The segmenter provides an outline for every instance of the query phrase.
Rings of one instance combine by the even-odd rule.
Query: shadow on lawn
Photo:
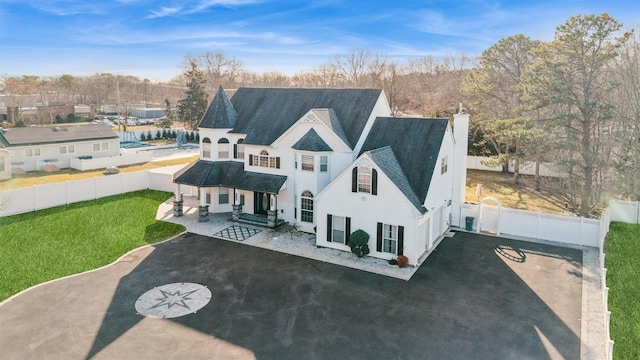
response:
[[[259,359],[286,358],[341,358],[536,359],[552,357],[553,352],[567,359],[579,359],[580,353],[581,281],[582,251],[458,232],[453,238],[445,239],[408,282],[316,261],[188,233],[172,241],[160,244],[132,271],[120,280],[87,358],[92,358],[124,336],[144,319],[133,307],[139,296],[155,287],[178,282],[191,282],[207,286],[212,294],[211,302],[194,314],[159,321],[173,322],[251,351]],[[569,304],[556,312],[544,302],[556,297]],[[152,349],[155,334],[147,334],[144,339],[131,339],[127,341],[143,341]],[[211,356],[222,358],[232,356],[219,347]],[[189,344],[190,337],[183,336],[179,345]],[[167,331],[181,331],[182,327],[166,327]],[[534,276],[535,282],[526,282],[526,276]],[[544,291],[545,300],[536,294]]]

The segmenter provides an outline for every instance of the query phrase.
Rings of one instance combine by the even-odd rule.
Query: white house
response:
[[[456,144],[448,119],[394,118],[383,91],[376,89],[239,88],[230,100],[220,87],[199,125],[201,148],[200,159],[176,174],[174,182],[178,184],[176,206],[181,206],[180,184],[200,187],[199,219],[206,222],[208,213],[232,212],[234,220],[273,226],[287,222],[316,235],[316,245],[349,251],[349,235],[359,228],[370,234],[370,256],[389,259],[405,254],[414,265],[436,245],[436,241],[451,225],[450,215],[456,206],[459,219],[460,194],[459,187],[464,191],[464,179],[460,180],[454,169]],[[468,115],[457,115],[455,122],[465,137],[458,145],[463,155],[462,168],[466,165]]]
[[[83,157],[94,158],[115,156],[119,155],[119,138],[113,130],[105,125],[78,125],[72,126],[9,128],[0,130],[0,148],[10,151],[11,157],[10,163],[13,172],[41,170],[44,165],[53,165],[58,168],[68,168],[72,158]]]

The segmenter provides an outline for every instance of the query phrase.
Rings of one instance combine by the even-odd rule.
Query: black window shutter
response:
[[[249,165],[252,166],[253,164],[253,155],[249,155]]]
[[[233,151],[233,155],[234,159],[237,159],[237,144],[234,144]]]
[[[357,192],[357,182],[358,172],[357,167],[354,167],[352,171],[352,192]]]
[[[377,224],[377,243],[376,248],[378,252],[382,252],[382,242],[383,228],[383,224],[379,222]]]
[[[327,214],[327,241],[330,242],[332,241],[332,216],[331,214]]]
[[[377,195],[377,185],[378,181],[377,176],[377,171],[374,169],[372,169],[372,195]]]
[[[276,168],[279,169],[280,167],[280,157],[276,157]]]
[[[350,240],[350,237],[351,221],[350,217],[346,217],[345,220],[345,244],[348,245]]]
[[[404,227],[402,226],[398,226],[398,248],[397,250],[398,254],[396,255],[403,255],[403,247],[404,243],[403,239],[404,233]]]

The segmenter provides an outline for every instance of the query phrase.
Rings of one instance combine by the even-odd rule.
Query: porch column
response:
[[[198,220],[200,222],[205,222],[209,221],[209,216],[208,218],[209,211],[209,207],[206,203],[206,188],[202,187],[204,188],[200,188],[200,204],[198,208],[199,212],[198,210],[199,215]]]
[[[271,201],[269,205],[269,210],[267,210],[267,226],[272,228],[276,226],[277,222],[277,194],[276,196],[275,194],[271,196]]]
[[[235,189],[234,190],[234,198],[232,208],[232,219],[237,221],[242,213],[242,206],[240,203],[240,197],[239,190]]]
[[[183,200],[182,195],[180,191],[180,184],[177,184],[177,189],[174,197],[173,206],[173,213],[174,217],[179,217],[183,216]]]

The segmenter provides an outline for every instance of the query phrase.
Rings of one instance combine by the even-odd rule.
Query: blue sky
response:
[[[167,80],[180,73],[185,54],[199,54],[206,51],[219,52],[238,58],[247,70],[258,72],[277,71],[290,74],[311,69],[337,56],[360,50],[386,54],[402,62],[410,58],[456,54],[478,55],[502,38],[520,33],[541,40],[551,40],[556,27],[573,15],[607,12],[628,27],[637,27],[640,23],[640,6],[636,0],[600,0],[570,1],[556,0],[490,1],[481,0],[443,1],[362,0],[354,1],[324,0],[309,1],[233,0],[179,0],[167,1],[145,0],[0,0],[0,75],[89,75],[100,72],[134,76],[156,80]]]

